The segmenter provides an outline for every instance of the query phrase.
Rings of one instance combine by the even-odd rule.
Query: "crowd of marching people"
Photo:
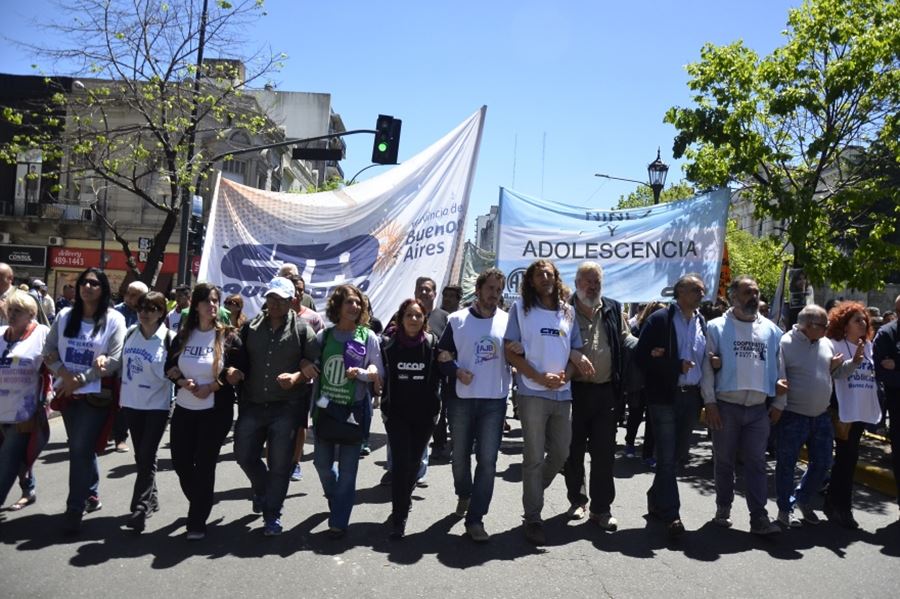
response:
[[[553,262],[538,260],[526,269],[517,300],[504,307],[505,273],[492,267],[478,275],[472,305],[460,307],[461,289],[447,286],[438,307],[436,282],[421,276],[387,324],[375,319],[367,296],[351,283],[336,286],[320,314],[295,266],[285,265],[266,286],[261,313],[247,318],[243,298],[206,283],[175,288],[171,298],[132,282],[117,305],[105,272],[88,267],[55,303],[41,280],[19,290],[9,265],[0,266],[0,505],[18,481],[22,495],[9,509],[23,509],[37,500],[35,461],[49,438],[48,415],[54,410],[61,414],[68,443],[68,494],[59,527],[67,534],[79,533],[84,516],[103,507],[98,456],[108,449],[133,453],[136,469],[130,502],[115,501],[127,515],[123,526],[139,534],[160,507],[156,479],[158,450],[168,427],[173,468],[187,502],[186,540],[204,540],[213,508],[217,466],[225,438],[233,431],[235,460],[248,479],[248,497],[267,537],[282,534],[282,511],[291,481],[303,480],[301,463],[309,429],[314,445],[313,463],[328,504],[328,536],[345,537],[351,522],[360,459],[369,453],[368,434],[377,407],[388,438],[388,468],[382,481],[391,486],[390,538],[404,538],[415,486],[426,486],[429,455],[451,459],[456,509],[468,537],[481,544],[491,539],[486,527],[510,396],[522,428],[522,514],[525,539],[544,545],[544,493],[559,473],[565,482],[571,520],[588,519],[605,532],[616,531],[614,466],[618,426],[626,426],[624,456],[637,458],[636,434],[644,422],[642,459],[656,471],[647,496],[647,514],[662,521],[673,538],[683,534],[677,476],[690,457],[693,431],[703,419],[712,438],[715,503],[709,510],[714,524],[732,527],[736,471],[742,467],[750,533],[766,536],[821,521],[812,500],[825,487],[823,518],[850,529],[859,527],[853,513],[853,479],[864,431],[888,421],[895,480],[900,481],[900,338],[895,312],[878,313],[854,301],[805,306],[787,332],[767,318],[756,281],[743,275],[730,282],[727,302],[703,303],[707,290],[700,276],[687,273],[675,282],[672,302],[646,304],[629,319],[622,304],[603,294],[603,269],[593,261],[580,264],[570,291]],[[774,454],[775,508],[769,518],[767,454]],[[809,462],[798,482],[797,463],[805,446]]]

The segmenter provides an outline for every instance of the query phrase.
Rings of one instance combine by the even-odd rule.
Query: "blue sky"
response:
[[[740,39],[763,55],[782,43],[788,9],[801,1],[769,0],[759,3],[731,0],[701,0],[626,2],[559,0],[555,2],[496,0],[439,2],[417,1],[382,2],[338,0],[314,3],[297,0],[266,0],[267,15],[247,32],[249,48],[264,44],[289,56],[284,69],[272,76],[279,90],[331,92],[334,107],[349,128],[372,128],[379,112],[403,118],[400,161],[422,150],[486,103],[488,108],[467,226],[467,237],[472,237],[475,217],[497,201],[499,185],[562,203],[608,208],[636,185],[595,178],[597,172],[645,181],[647,166],[660,146],[663,160],[671,165],[669,183],[682,179],[680,164],[671,158],[674,128],[661,122],[667,107],[691,103],[684,65],[697,60],[703,43],[725,44]],[[47,34],[33,24],[51,12],[49,0],[0,1],[4,12],[0,36],[40,43]],[[371,136],[347,137],[348,151],[343,166],[348,178],[370,162]],[[36,60],[4,41],[0,55],[0,72],[27,74]],[[362,179],[380,172],[381,167],[364,172]]]

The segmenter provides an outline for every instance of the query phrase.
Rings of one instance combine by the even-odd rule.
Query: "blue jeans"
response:
[[[680,501],[676,478],[679,459],[688,453],[692,431],[698,420],[701,403],[699,388],[689,387],[675,390],[671,403],[649,403],[648,408],[655,437],[655,450],[657,462],[656,471],[652,486],[647,492],[648,510],[668,523],[680,518]]]
[[[834,439],[831,418],[828,412],[815,417],[804,416],[790,411],[784,411],[776,427],[777,444],[776,449],[777,458],[775,476],[777,503],[779,510],[790,511],[795,503],[809,504],[814,493],[818,492],[831,465]],[[808,447],[808,466],[795,493],[794,482],[794,472],[801,448],[806,443]]]
[[[506,398],[495,399],[455,398],[448,408],[449,425],[452,431],[452,470],[456,495],[461,498],[470,497],[471,501],[466,516],[466,524],[481,523],[488,510],[492,498],[498,453],[501,443],[504,417],[506,413]],[[471,471],[471,455],[474,451],[476,459],[474,482]]]
[[[293,455],[297,430],[302,421],[305,402],[296,399],[259,404],[248,402],[241,403],[234,433],[235,459],[250,481],[254,495],[263,498],[263,516],[268,520],[280,517],[294,464]],[[261,457],[264,443],[267,448],[267,463]]]
[[[63,419],[68,437],[69,455],[69,492],[66,502],[66,511],[83,513],[88,497],[99,495],[99,470],[96,455],[96,445],[110,411],[109,407],[101,408],[91,406],[83,397],[70,402],[62,412]]]
[[[712,432],[714,455],[714,471],[717,506],[731,508],[733,501],[738,450],[742,456],[746,491],[746,499],[751,521],[767,516],[766,505],[768,492],[766,462],[766,450],[770,429],[768,410],[765,404],[750,406],[743,406],[719,400],[717,404],[723,428]]]
[[[16,423],[5,424],[0,424],[0,506],[5,504],[8,493],[19,476],[24,465],[30,434],[16,431]]]
[[[346,445],[342,445],[316,438],[315,443],[314,464],[318,473],[330,509],[329,520],[329,527],[344,530],[348,527],[351,514],[355,499],[355,486],[360,454],[361,443]]]

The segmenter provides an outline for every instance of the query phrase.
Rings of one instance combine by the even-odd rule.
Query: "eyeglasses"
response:
[[[229,300],[224,303],[225,306],[236,307],[240,307],[240,303],[234,300]]]
[[[158,312],[160,311],[159,307],[152,305],[149,304],[138,307],[140,312],[151,313]]]
[[[818,327],[825,329],[828,325],[827,321],[824,322],[811,322],[810,321],[809,326]]]
[[[91,287],[93,288],[97,288],[101,286],[101,284],[99,280],[95,279],[84,279],[82,283],[83,286]]]

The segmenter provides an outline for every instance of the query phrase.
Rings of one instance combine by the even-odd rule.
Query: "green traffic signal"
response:
[[[387,151],[388,149],[388,144],[384,142],[380,142],[377,147],[379,152],[383,153]]]

